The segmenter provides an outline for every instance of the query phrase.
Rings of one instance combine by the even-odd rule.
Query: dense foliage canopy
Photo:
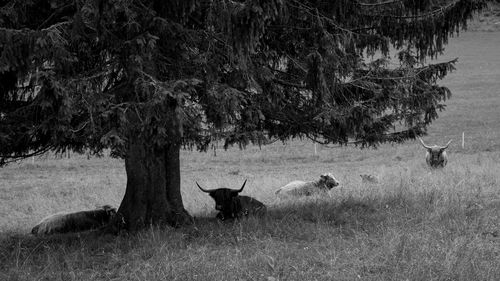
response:
[[[256,142],[271,138],[307,137],[322,142],[344,144],[352,140],[366,146],[388,141],[400,141],[420,135],[443,107],[442,103],[450,94],[447,88],[439,86],[436,82],[453,69],[453,63],[425,64],[427,58],[434,58],[442,52],[449,36],[460,31],[475,11],[483,7],[484,1],[462,0],[339,0],[335,1],[267,0],[230,1],[226,0],[151,0],[86,0],[70,1],[13,0],[0,2],[0,157],[3,161],[53,149],[99,152],[109,147],[118,155],[123,155],[123,147],[132,136],[143,136],[159,147],[180,136],[183,144],[204,150],[213,139],[224,139],[226,144]],[[391,48],[397,49],[397,55],[390,61]]]

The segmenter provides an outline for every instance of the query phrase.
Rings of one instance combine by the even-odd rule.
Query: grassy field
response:
[[[217,154],[183,151],[181,156],[182,190],[186,207],[196,218],[194,226],[180,229],[150,229],[133,235],[101,236],[82,234],[58,235],[43,238],[29,236],[30,229],[44,216],[64,210],[82,210],[105,204],[118,206],[122,198],[126,181],[123,161],[109,158],[89,159],[85,156],[57,159],[52,156],[31,159],[0,169],[0,280],[335,280],[500,280],[500,52],[500,32],[486,33],[474,32],[452,39],[443,59],[459,57],[458,69],[442,82],[451,88],[453,96],[448,102],[448,108],[430,128],[425,142],[443,144],[450,139],[454,140],[449,149],[449,164],[443,171],[429,171],[425,165],[424,150],[417,142],[362,150],[352,147],[318,147],[315,155],[313,143],[298,140],[286,144],[276,143],[260,148],[217,150]],[[249,179],[243,194],[251,195],[269,205],[269,215],[261,220],[253,218],[235,223],[222,224],[214,221],[213,200],[196,188],[195,181],[208,188],[241,186],[244,179]],[[342,184],[326,198],[316,197],[300,200],[275,202],[274,190],[294,179],[314,180],[323,172],[332,172]],[[359,174],[377,175],[381,181],[376,184],[362,183]],[[465,132],[465,148],[461,146],[461,132]]]

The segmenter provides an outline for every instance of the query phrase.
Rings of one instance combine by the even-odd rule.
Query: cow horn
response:
[[[423,147],[427,149],[431,149],[431,147],[427,146],[420,137],[419,139]]]
[[[211,191],[212,190],[207,190],[203,189],[196,181],[196,183],[200,190],[206,193],[210,193]]]
[[[444,149],[448,148],[449,144],[453,141],[452,140],[451,138],[448,143],[443,147],[441,147],[441,150],[446,150]]]
[[[247,181],[247,180],[246,178],[242,186],[239,190],[235,191],[237,193],[241,192],[245,186],[245,185]]]

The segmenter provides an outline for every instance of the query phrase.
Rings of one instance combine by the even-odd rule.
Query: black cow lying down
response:
[[[239,218],[249,216],[264,216],[267,210],[266,206],[261,202],[249,196],[240,196],[239,194],[243,189],[246,183],[246,179],[242,186],[239,190],[234,190],[226,188],[222,188],[210,190],[204,190],[196,181],[196,183],[200,190],[209,194],[214,200],[216,204],[214,209],[220,211],[215,217],[222,220]]]
[[[43,219],[32,229],[31,233],[35,235],[74,232],[84,231],[98,228],[110,222],[111,218],[116,214],[116,209],[108,205],[105,205],[100,208],[93,210],[74,212],[73,213],[63,212],[51,215]]]

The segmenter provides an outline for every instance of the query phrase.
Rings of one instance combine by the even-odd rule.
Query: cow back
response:
[[[312,195],[315,191],[316,187],[314,183],[313,182],[297,181],[293,181],[280,188],[276,191],[276,195],[293,196],[307,196]]]
[[[266,214],[267,209],[265,205],[261,202],[254,198],[249,196],[236,196],[232,198],[231,207],[230,209],[225,209],[218,213],[215,217],[221,220],[232,219],[236,219],[249,216],[256,216],[261,217]]]
[[[248,196],[238,196],[241,204],[241,210],[240,212],[242,216],[249,216],[247,215],[255,216],[260,216],[258,217],[264,216],[267,211],[265,204],[252,197]]]
[[[85,231],[98,228],[108,223],[116,212],[115,208],[111,209],[102,208],[94,210],[74,212],[72,213],[58,213],[47,217],[41,220],[32,230],[32,234],[46,234],[61,233]]]

